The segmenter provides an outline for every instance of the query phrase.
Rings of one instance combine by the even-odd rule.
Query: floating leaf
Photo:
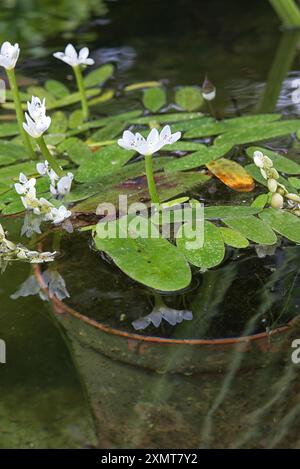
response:
[[[222,205],[224,206],[213,206],[205,207],[204,211],[204,215],[206,219],[216,219],[235,218],[239,218],[259,213],[260,210],[258,208],[246,206],[241,206],[235,205],[237,206]]]
[[[280,154],[262,147],[249,147],[246,151],[247,155],[253,160],[253,155],[255,151],[260,151],[267,156],[273,161],[274,166],[278,171],[283,172],[287,174],[300,174],[300,165],[293,161]]]
[[[291,177],[289,178],[288,179],[289,183],[296,189],[300,190],[300,178],[295,177]]]
[[[109,64],[106,64],[90,72],[84,79],[84,86],[87,87],[100,86],[112,76],[114,69],[113,65]]]
[[[165,168],[166,171],[181,171],[195,168],[206,164],[225,155],[230,149],[232,145],[215,145],[208,147],[202,145],[201,150],[188,155],[177,159],[169,163]]]
[[[109,226],[113,230],[115,226],[118,234],[118,229],[121,223],[128,223],[128,230],[124,229],[124,234],[128,233],[127,237],[103,238],[96,234],[95,239],[95,244],[97,249],[103,251],[109,255],[120,269],[133,279],[152,288],[163,291],[176,291],[184,288],[188,286],[191,280],[191,274],[189,266],[181,252],[167,240],[160,237],[156,227],[146,219],[140,216],[133,219],[127,216],[115,221],[109,222]],[[150,237],[144,238],[138,236],[139,230],[143,229],[147,233],[151,229],[153,233],[157,233],[158,238]],[[97,225],[97,233],[100,233],[100,224]]]
[[[0,140],[0,165],[13,163],[13,162],[26,159],[26,155],[24,149],[24,147],[11,142],[2,140],[1,142]],[[6,161],[6,163],[3,162]]]
[[[216,161],[211,162],[206,164],[207,168],[219,179],[226,185],[232,189],[241,192],[249,192],[253,190],[255,186],[253,179],[241,165],[234,161],[221,158]]]
[[[231,143],[234,145],[251,143],[263,140],[266,140],[291,134],[297,131],[300,125],[299,120],[283,120],[281,121],[275,122],[260,126],[237,130],[234,129],[221,135],[216,138],[215,143]]]
[[[98,105],[102,103],[106,102],[110,100],[114,97],[115,93],[114,90],[108,89],[110,90],[107,90],[99,96],[96,97],[89,100],[89,104],[90,108],[92,106]]]
[[[282,116],[279,114],[263,114],[265,115],[246,116],[233,118],[229,119],[225,119],[221,121],[211,121],[207,123],[200,123],[192,127],[189,131],[185,133],[185,138],[196,138],[205,137],[222,134],[222,133],[230,131],[237,131],[246,130],[249,128],[256,128],[265,124],[279,119]]]
[[[73,137],[65,140],[58,146],[58,152],[66,152],[71,160],[78,165],[83,164],[87,164],[92,160],[93,154],[89,148],[88,145],[79,139]]]
[[[131,151],[125,150],[121,148],[118,145],[114,144],[103,148],[93,154],[92,158],[82,163],[75,175],[77,181],[82,182],[95,181],[103,176],[114,172],[119,170],[122,166],[130,160],[135,153],[135,151]]]
[[[143,103],[145,107],[146,108],[152,112],[156,112],[157,111],[166,104],[166,94],[165,90],[160,87],[154,87],[148,89],[144,91],[143,98]]]
[[[187,223],[181,226],[177,234],[176,241],[178,247],[184,254],[187,260],[192,264],[203,269],[207,269],[215,266],[221,263],[225,254],[225,249],[224,244],[220,230],[211,222],[206,221],[204,224],[204,243],[202,248],[190,249],[188,248],[191,241],[186,235],[189,223]]]
[[[248,247],[249,243],[249,241],[239,232],[230,228],[222,227],[221,226],[220,230],[224,243],[232,247],[239,248],[244,248]]]
[[[146,125],[152,122],[162,123],[166,123],[169,124],[173,122],[179,122],[202,117],[204,115],[200,112],[188,113],[181,112],[183,113],[156,114],[151,116],[150,116],[128,119],[129,122],[133,124],[144,124]]]
[[[12,122],[10,123],[1,123],[0,126],[0,138],[5,137],[14,136],[18,134],[19,132],[19,128],[17,123],[16,122]]]
[[[84,120],[83,112],[81,109],[77,109],[70,114],[68,123],[68,127],[72,129],[75,129],[82,124],[83,124]]]
[[[192,111],[198,109],[202,106],[204,102],[200,89],[190,86],[186,86],[178,89],[175,94],[175,101],[178,106],[185,110]]]
[[[51,117],[51,125],[50,130],[49,130],[51,134],[64,134],[66,131],[68,127],[68,120],[64,112],[60,111],[56,111],[58,112],[53,113]]]
[[[68,88],[62,82],[55,80],[51,79],[46,81],[45,85],[45,89],[52,95],[56,98],[58,99],[63,98],[69,94],[70,92]]]
[[[259,208],[260,209],[264,208],[269,201],[269,193],[265,193],[267,194],[261,194],[257,196],[253,202],[252,201],[251,207]]]
[[[286,211],[282,210],[277,210],[272,208],[268,208],[259,214],[259,218],[270,225],[274,230],[288,239],[297,243],[300,243],[300,219],[295,215]]]
[[[95,142],[99,142],[107,140],[110,140],[119,135],[124,130],[127,125],[126,122],[122,121],[115,121],[100,129],[91,135],[89,141]]]
[[[109,178],[103,178],[99,184],[98,193],[73,207],[73,212],[89,212],[94,213],[100,203],[106,202],[110,202],[114,204],[118,204],[119,195],[126,195],[129,203],[140,201],[150,204],[150,200],[146,177],[144,176],[134,179],[124,180],[112,185],[111,181],[118,172],[110,174]],[[157,189],[162,202],[186,193],[190,190],[207,182],[211,178],[208,176],[192,172],[190,173],[177,173],[170,175],[163,173],[156,173],[155,178]],[[122,171],[128,171],[132,165],[137,163],[132,163],[122,168]]]
[[[158,81],[148,81],[144,82],[141,82],[129,85],[124,88],[124,92],[125,90],[126,92],[138,90],[148,88],[161,86],[161,83]]]
[[[272,245],[276,243],[277,239],[275,234],[268,224],[261,219],[254,216],[247,216],[234,219],[226,218],[224,221],[229,227],[241,233],[245,237],[250,240],[260,244],[267,245]]]

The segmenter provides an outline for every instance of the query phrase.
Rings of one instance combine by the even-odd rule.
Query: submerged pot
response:
[[[76,337],[82,344],[111,358],[135,365],[161,372],[169,372],[193,374],[199,372],[221,372],[226,370],[232,361],[233,354],[239,357],[241,367],[258,367],[262,364],[266,365],[266,360],[273,361],[275,355],[279,356],[289,355],[292,338],[297,336],[299,322],[298,316],[286,325],[273,330],[269,333],[265,332],[239,337],[215,339],[179,339],[151,337],[135,333],[131,333],[114,328],[98,322],[75,310],[63,302],[54,297],[51,302],[59,320],[71,336]],[[36,264],[35,269],[36,277],[41,287],[49,297],[48,292],[42,277],[40,267]]]
[[[128,333],[99,323],[76,311],[57,299],[52,297],[51,302],[57,319],[67,335],[75,365],[86,388],[94,418],[99,448],[193,448],[198,447],[231,448],[245,447],[260,448],[284,446],[294,448],[300,445],[298,438],[300,427],[298,420],[300,383],[297,377],[299,370],[291,361],[291,341],[299,330],[296,320],[267,334],[263,333],[237,338],[209,340],[193,340],[165,339]],[[40,285],[47,294],[40,267],[35,265],[35,275]]]

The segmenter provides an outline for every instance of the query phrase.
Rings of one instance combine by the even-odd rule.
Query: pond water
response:
[[[1,277],[0,289],[1,335],[7,346],[7,363],[0,365],[0,448],[44,448],[125,447],[177,448],[209,447],[299,447],[299,368],[292,366],[289,355],[290,342],[286,342],[283,354],[265,354],[268,338],[256,354],[238,354],[235,349],[196,349],[150,344],[148,349],[137,351],[131,334],[136,333],[131,322],[150,313],[153,307],[155,295],[170,308],[192,311],[194,319],[173,326],[164,320],[158,328],[151,324],[144,332],[146,336],[164,339],[219,339],[270,331],[285,324],[299,314],[300,301],[299,246],[282,241],[274,251],[252,246],[244,250],[227,249],[226,258],[220,267],[206,272],[195,272],[190,287],[185,291],[173,294],[156,293],[125,276],[106,258],[93,250],[88,233],[64,235],[60,246],[61,256],[50,269],[63,277],[69,295],[66,304],[102,324],[130,334],[125,340],[102,335],[62,315],[37,295],[21,296],[16,293],[33,272],[27,264],[11,263]],[[257,0],[250,2],[212,0],[208,2],[187,0],[140,2],[136,0],[110,1],[59,2],[55,7],[48,1],[7,1],[0,14],[3,40],[18,41],[27,60],[21,63],[21,73],[42,82],[46,78],[65,78],[66,70],[52,59],[50,52],[63,49],[67,41],[89,46],[97,64],[114,62],[116,69],[112,84],[116,88],[132,82],[164,79],[168,86],[201,85],[206,71],[217,86],[216,112],[220,117],[279,111],[285,115],[298,117],[300,108],[290,100],[291,81],[299,75],[298,32],[280,32],[277,19],[267,1]],[[234,193],[214,180],[199,196],[213,204],[246,201],[254,194]],[[101,114],[138,109],[139,103],[136,96],[116,99],[106,108],[104,103],[95,110]],[[0,218],[11,239],[19,240],[23,219],[17,218]],[[290,156],[296,160],[300,153],[297,143],[285,138],[271,142],[274,148],[292,148]],[[272,77],[272,94],[266,85]],[[11,31],[11,21],[16,27]]]

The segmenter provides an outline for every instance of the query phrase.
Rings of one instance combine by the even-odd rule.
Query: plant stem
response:
[[[89,114],[88,104],[85,90],[83,80],[81,69],[79,65],[75,65],[77,66],[73,66],[73,68],[78,88],[80,94],[84,119],[87,119]]]
[[[300,27],[300,11],[294,0],[269,0],[272,6],[286,27]]]
[[[51,154],[48,149],[44,139],[42,135],[41,137],[37,138],[37,142],[44,157],[49,163],[52,168],[57,174],[57,175],[61,177],[64,176],[64,172],[59,165],[55,159]]]
[[[16,113],[19,129],[21,135],[25,146],[31,158],[36,159],[36,155],[32,147],[29,136],[26,132],[23,127],[23,112],[19,92],[17,83],[14,69],[6,70],[9,83],[13,96]]]
[[[152,160],[152,156],[151,154],[149,155],[145,155],[145,163],[147,180],[149,193],[151,198],[152,202],[156,204],[160,204],[160,200],[156,189],[156,186],[154,178]]]

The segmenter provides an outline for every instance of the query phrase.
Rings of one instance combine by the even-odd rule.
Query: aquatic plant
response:
[[[22,109],[22,128],[33,144],[37,143],[41,151],[41,161],[35,162],[36,155],[26,154],[18,136],[20,130],[15,122],[0,122],[0,207],[3,216],[26,211],[22,236],[36,235],[38,240],[44,224],[71,231],[73,227],[92,232],[95,250],[104,251],[122,271],[135,280],[157,290],[174,291],[187,287],[191,280],[191,268],[205,271],[222,263],[228,246],[234,249],[245,249],[251,242],[258,246],[277,246],[278,235],[294,243],[300,243],[299,196],[300,165],[287,155],[270,150],[267,145],[253,146],[256,142],[268,142],[280,137],[300,136],[298,119],[282,119],[280,114],[262,114],[219,120],[200,111],[206,103],[215,98],[215,86],[207,83],[202,86],[181,86],[174,90],[175,105],[167,107],[170,94],[160,82],[137,83],[125,86],[118,96],[105,84],[113,74],[113,67],[108,64],[93,70],[80,80],[80,91],[73,93],[60,81],[47,79],[43,86],[31,86],[19,93]],[[244,200],[238,199],[236,204],[206,206],[202,212],[200,190],[209,191],[214,180],[236,193],[244,193]],[[84,47],[79,53],[69,45],[64,52],[54,54],[79,71],[82,64],[92,65],[88,50]],[[123,94],[141,96],[144,107],[116,114],[109,111],[110,102],[114,103]],[[91,108],[99,106],[99,112],[91,120],[86,120],[86,111],[71,108],[84,99]],[[7,101],[1,107],[8,111],[16,109],[13,93],[7,93]],[[117,204],[125,198],[131,210]],[[81,227],[80,217],[83,213],[87,226]],[[102,236],[105,231],[115,233],[114,237]],[[28,112],[23,126],[23,111],[27,107]],[[200,243],[192,245],[193,237],[199,237]],[[110,218],[105,217],[107,210],[113,208]],[[106,115],[101,110],[102,103],[106,104]],[[181,216],[185,213],[189,214],[188,220]]]

